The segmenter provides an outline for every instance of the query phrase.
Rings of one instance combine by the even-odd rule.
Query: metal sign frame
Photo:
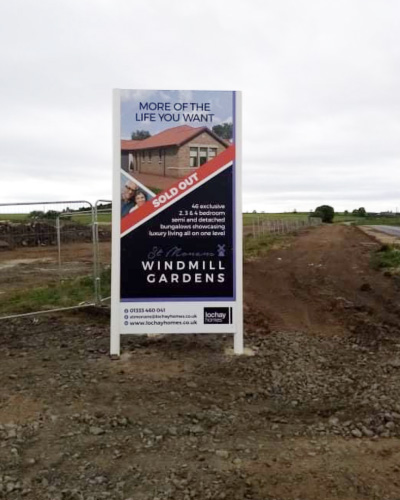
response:
[[[241,165],[242,156],[241,145],[241,92],[232,92],[232,112],[234,127],[234,144],[226,144],[227,149],[201,166],[193,173],[179,180],[169,188],[162,191],[134,212],[121,217],[121,174],[137,183],[135,178],[122,170],[121,153],[121,96],[133,91],[113,90],[113,175],[111,318],[110,353],[119,357],[121,335],[127,334],[168,333],[188,334],[193,333],[231,333],[234,337],[234,353],[243,354],[243,295],[242,262],[243,258],[242,239],[243,235],[242,224]],[[228,261],[227,271],[221,273],[221,282],[227,282],[226,289],[230,290],[225,295],[213,293],[217,285],[210,286],[210,295],[196,296],[192,287],[186,297],[183,285],[180,281],[180,293],[173,293],[175,285],[171,284],[171,295],[164,289],[164,295],[159,293],[160,289],[152,295],[151,281],[143,277],[150,266],[162,264],[162,253],[167,254],[166,250],[159,249],[155,256],[150,256],[149,249],[153,243],[150,236],[155,232],[147,229],[154,226],[161,217],[169,217],[168,213],[174,208],[185,206],[189,199],[205,197],[205,203],[210,192],[214,201],[218,199],[218,190],[229,202],[224,207],[228,230],[220,233],[229,239],[230,245],[217,245],[217,236],[208,238],[213,251],[202,253],[210,256],[210,268],[218,264],[221,269],[226,269],[221,262]],[[168,323],[167,318],[178,317],[177,311],[182,311],[182,316],[196,318],[191,325],[188,320]],[[185,241],[195,246],[197,233],[191,232]],[[141,278],[146,286],[141,286],[141,294],[134,289]],[[122,259],[127,249],[132,260],[128,263]],[[128,278],[131,282],[129,293],[124,291]],[[218,253],[217,247],[226,247],[228,255],[223,252]],[[145,252],[155,262],[143,261]],[[145,318],[161,318],[160,321],[149,321]],[[205,236],[200,243],[207,244]],[[198,95],[193,90],[190,95]],[[195,255],[187,251],[186,255]],[[181,108],[186,104],[181,101]],[[142,323],[137,318],[145,319]],[[162,91],[172,93],[177,91]]]

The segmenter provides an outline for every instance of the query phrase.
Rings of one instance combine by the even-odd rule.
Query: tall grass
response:
[[[266,256],[270,249],[282,242],[288,238],[283,236],[278,235],[274,235],[266,234],[259,237],[255,238],[249,235],[244,238],[243,245],[243,251],[245,259],[257,258]]]
[[[74,306],[84,303],[91,303],[94,299],[94,285],[92,276],[84,276],[76,278],[48,284],[48,285],[15,292],[8,294],[0,295],[0,314],[12,314],[23,313]],[[110,295],[110,268],[101,273],[102,294],[105,298]]]
[[[392,245],[383,245],[379,250],[372,254],[371,261],[374,268],[379,269],[387,269],[400,270],[400,248]]]

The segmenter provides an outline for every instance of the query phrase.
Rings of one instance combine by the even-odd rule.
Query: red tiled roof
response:
[[[130,140],[132,141],[125,140],[121,140],[121,150],[138,150],[163,147],[176,145],[179,146],[206,130],[209,133],[223,144],[228,146],[227,142],[218,137],[210,130],[206,127],[192,127],[188,125],[182,125],[184,126],[179,126],[168,129],[146,139],[138,141]]]
[[[121,140],[121,149],[124,150],[131,150],[137,142],[138,143],[142,141],[138,140]]]

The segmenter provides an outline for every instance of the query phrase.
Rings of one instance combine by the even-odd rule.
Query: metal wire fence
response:
[[[290,217],[281,219],[271,219],[263,218],[261,215],[253,217],[251,225],[251,231],[247,230],[247,234],[257,238],[267,234],[279,235],[294,233],[304,228],[318,226],[322,224],[322,219],[317,217],[299,218]]]

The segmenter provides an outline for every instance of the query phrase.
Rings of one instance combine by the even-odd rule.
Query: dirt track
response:
[[[142,500],[237,499],[270,500],[365,499],[394,500],[400,498],[400,387],[398,380],[400,366],[398,286],[394,278],[381,275],[369,267],[370,253],[377,245],[353,227],[335,226],[314,229],[288,241],[286,247],[271,251],[267,259],[245,263],[246,343],[255,350],[255,357],[234,358],[224,355],[224,348],[231,345],[231,338],[207,336],[148,338],[125,337],[121,361],[109,360],[107,318],[83,315],[1,323],[2,334],[0,376],[0,493],[5,499],[129,499]]]
[[[312,230],[288,244],[286,248],[271,252],[267,259],[246,264],[245,279],[246,302],[258,313],[262,311],[272,329],[298,330],[330,335],[343,333],[360,329],[372,324],[377,330],[381,327],[398,329],[400,308],[398,298],[398,291],[394,289],[394,278],[389,278],[371,269],[370,258],[371,252],[379,248],[379,244],[356,228],[342,225],[334,225]]]

